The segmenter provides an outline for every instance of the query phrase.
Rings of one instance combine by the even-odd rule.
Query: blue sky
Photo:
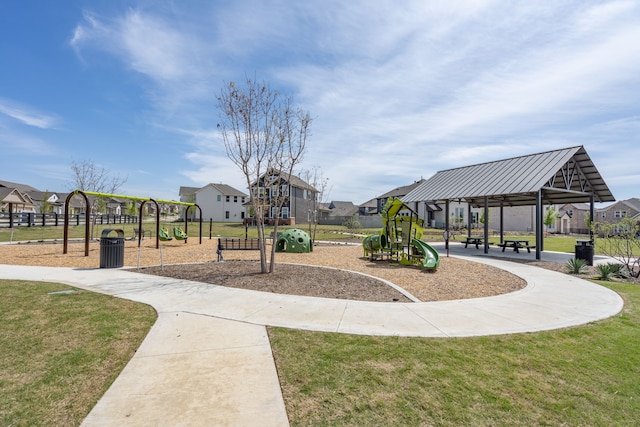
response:
[[[640,1],[387,1],[365,0],[335,1],[224,1],[24,0],[1,3],[0,11],[0,179],[29,184],[41,190],[71,191],[71,161],[90,160],[128,180],[118,193],[163,199],[177,199],[179,187],[223,182],[246,192],[242,172],[228,159],[217,131],[216,97],[225,81],[240,81],[253,74],[294,99],[315,118],[302,169],[318,167],[329,181],[329,200],[349,200],[357,204],[445,169],[583,144],[618,201],[640,195]]]

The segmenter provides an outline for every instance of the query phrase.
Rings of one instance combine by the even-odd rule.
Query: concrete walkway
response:
[[[0,278],[58,282],[93,291],[150,304],[159,314],[158,320],[134,357],[82,424],[87,426],[200,425],[242,425],[287,426],[288,422],[265,325],[354,334],[435,337],[459,337],[540,331],[580,325],[610,317],[622,309],[623,301],[616,293],[587,281],[553,271],[492,258],[475,249],[452,243],[449,254],[502,268],[524,278],[529,285],[523,290],[495,297],[424,303],[377,303],[282,295],[250,291],[140,274],[120,269],[75,269],[0,265]],[[500,252],[494,248],[493,256],[534,258],[535,254]],[[543,260],[561,261],[571,256],[564,254],[543,253]]]

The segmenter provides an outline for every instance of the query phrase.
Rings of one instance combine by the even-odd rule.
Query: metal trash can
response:
[[[116,268],[123,267],[124,263],[124,231],[120,229],[105,229],[102,233],[100,241],[100,268]],[[114,231],[117,233],[117,237],[107,236]]]
[[[593,266],[594,250],[593,242],[589,240],[577,240],[575,247],[575,259],[581,259],[586,261],[589,266]]]

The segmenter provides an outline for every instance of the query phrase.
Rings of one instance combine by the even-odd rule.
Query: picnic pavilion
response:
[[[449,231],[449,203],[453,201],[467,203],[469,212],[468,236],[471,237],[471,208],[484,208],[484,218],[489,218],[489,208],[499,208],[500,243],[504,242],[504,207],[515,206],[535,206],[535,215],[536,259],[540,260],[543,249],[543,205],[573,203],[590,203],[590,218],[594,218],[594,202],[615,202],[614,197],[583,146],[576,146],[567,148],[485,163],[440,171],[400,199],[406,204],[424,202],[426,207],[445,206],[445,230]],[[484,223],[484,237],[480,240],[484,246],[484,254],[489,252],[489,236],[488,219]]]

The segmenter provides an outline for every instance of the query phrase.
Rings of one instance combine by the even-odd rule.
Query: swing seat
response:
[[[159,230],[158,236],[159,240],[164,241],[168,241],[172,240],[172,238],[169,234],[168,230],[164,227],[161,227]]]
[[[180,227],[176,226],[173,229],[173,233],[175,238],[178,240],[187,240],[188,236]]]

